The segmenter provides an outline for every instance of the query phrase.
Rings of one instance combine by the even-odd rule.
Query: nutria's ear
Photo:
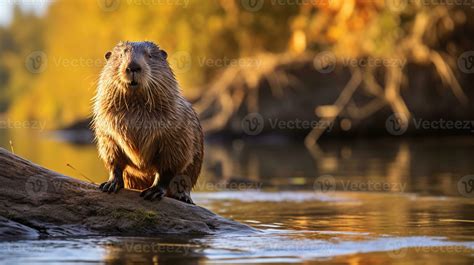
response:
[[[105,58],[107,61],[110,57],[112,53],[109,51],[105,54]]]
[[[168,56],[167,52],[163,50],[160,50],[161,56],[166,60]]]

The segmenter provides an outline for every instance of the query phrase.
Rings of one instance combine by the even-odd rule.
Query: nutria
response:
[[[192,204],[190,193],[197,180],[201,170],[203,155],[203,133],[198,117],[191,105],[182,95],[174,74],[167,61],[167,53],[154,43],[148,42],[121,42],[105,54],[106,64],[101,73],[96,95],[94,99],[93,124],[99,154],[110,174],[108,181],[100,185],[100,190],[110,193],[117,192],[123,188],[144,190],[140,195],[148,200],[161,199],[164,195]]]

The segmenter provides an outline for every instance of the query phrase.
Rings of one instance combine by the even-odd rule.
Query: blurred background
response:
[[[472,50],[474,38],[474,9],[467,3],[449,4],[408,1],[320,0],[316,1],[240,0],[188,1],[96,0],[78,1],[25,0],[1,2],[0,37],[0,142],[2,146],[43,165],[67,174],[100,182],[106,175],[96,153],[89,127],[92,101],[99,73],[105,62],[103,55],[121,40],[152,40],[169,53],[169,59],[185,95],[199,112],[207,137],[205,177],[230,182],[234,179],[278,183],[312,186],[314,178],[322,174],[384,177],[391,166],[402,177],[411,176],[409,161],[429,159],[416,168],[418,176],[432,179],[447,175],[458,176],[469,173],[471,136],[474,129],[473,90],[474,54]],[[431,153],[428,149],[447,150],[460,146],[455,153]],[[360,159],[374,163],[351,163]],[[450,164],[439,163],[450,158]],[[424,143],[430,148],[418,147]]]
[[[369,0],[112,0],[0,0],[0,146],[43,166],[80,179],[97,183],[105,181],[108,175],[98,157],[89,126],[93,97],[100,72],[105,63],[104,54],[122,40],[155,42],[168,52],[169,60],[184,93],[199,113],[206,136],[205,159],[202,174],[192,196],[195,202],[218,213],[266,231],[258,237],[226,238],[214,237],[161,239],[160,244],[174,243],[192,247],[190,257],[172,252],[158,254],[158,259],[188,259],[191,263],[211,259],[239,262],[295,262],[330,256],[351,255],[331,261],[352,264],[377,261],[416,264],[423,258],[430,264],[453,262],[472,264],[473,236],[474,158],[474,5],[467,1]],[[21,252],[21,257],[43,260],[142,261],[156,260],[156,253],[132,253],[120,244],[133,239],[78,242],[69,241],[45,243],[44,253]],[[417,246],[429,247],[424,253],[416,249],[401,253],[392,251]],[[430,248],[456,245],[459,240],[460,252]],[[70,252],[55,252],[62,248]]]

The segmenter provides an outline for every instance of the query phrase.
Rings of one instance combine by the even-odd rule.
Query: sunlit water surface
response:
[[[194,202],[221,215],[251,225],[261,231],[255,235],[232,234],[204,236],[164,236],[149,238],[125,237],[59,238],[0,242],[0,262],[9,264],[36,263],[50,264],[67,262],[76,264],[87,263],[204,263],[313,263],[346,264],[386,263],[405,264],[474,264],[474,193],[469,185],[470,174],[474,174],[474,138],[457,138],[397,140],[393,138],[367,141],[326,141],[318,148],[307,150],[298,143],[288,143],[270,139],[264,144],[246,143],[238,141],[228,144],[208,143],[203,173],[193,196]],[[1,147],[12,149],[17,154],[59,172],[85,180],[102,182],[106,175],[93,145],[76,145],[59,141],[50,134],[22,131],[2,131],[0,135]]]

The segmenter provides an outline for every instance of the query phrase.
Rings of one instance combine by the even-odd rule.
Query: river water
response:
[[[256,142],[235,141],[230,143],[207,142],[203,173],[192,196],[195,202],[227,218],[231,218],[259,229],[259,233],[250,236],[237,234],[206,236],[115,237],[61,238],[46,238],[39,240],[0,241],[0,263],[10,264],[35,263],[49,264],[62,263],[95,263],[128,264],[134,263],[233,264],[251,263],[256,264],[304,263],[350,264],[384,263],[403,264],[474,264],[474,162],[474,138],[460,137],[437,138],[349,140],[327,140],[317,148],[308,150],[299,143],[272,139]],[[54,134],[18,130],[0,132],[0,146],[37,163],[70,176],[99,183],[106,179],[106,174],[93,145],[78,145],[59,140]]]

